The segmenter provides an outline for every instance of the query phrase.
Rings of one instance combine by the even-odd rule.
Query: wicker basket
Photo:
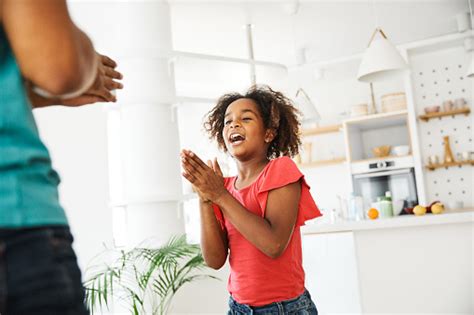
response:
[[[382,112],[389,112],[398,111],[406,109],[407,106],[406,97],[405,93],[401,92],[397,93],[393,93],[384,95],[381,98],[381,104]]]

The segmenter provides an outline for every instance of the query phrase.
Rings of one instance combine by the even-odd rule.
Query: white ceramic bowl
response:
[[[403,156],[408,155],[410,151],[410,147],[407,145],[401,145],[397,146],[394,146],[392,149],[393,154],[397,156]]]

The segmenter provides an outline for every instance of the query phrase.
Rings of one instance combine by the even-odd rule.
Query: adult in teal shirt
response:
[[[79,106],[97,102],[115,102],[115,97],[111,91],[123,87],[115,80],[121,78],[121,74],[115,71],[116,63],[111,59],[96,53],[90,40],[71,20],[64,0],[0,0],[0,314],[88,314],[83,302],[84,296],[80,272],[72,246],[72,239],[65,214],[58,200],[59,175],[52,169],[49,153],[39,137],[32,113],[32,108],[54,105]]]

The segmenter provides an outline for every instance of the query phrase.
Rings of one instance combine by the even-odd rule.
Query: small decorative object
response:
[[[444,111],[448,112],[454,110],[455,108],[455,103],[454,105],[453,101],[449,100],[445,100],[443,103],[443,107]]]
[[[455,200],[453,200],[448,202],[448,208],[451,210],[456,210],[461,209],[465,206],[464,205],[463,201]]]
[[[454,101],[454,103],[455,107],[460,108],[464,108],[467,104],[465,99],[463,98],[459,98]]]
[[[438,156],[436,155],[432,155],[430,156],[429,156],[428,160],[428,164],[431,165],[437,165],[439,163]]]
[[[379,158],[388,156],[390,153],[391,146],[387,145],[383,145],[383,146],[374,147],[372,150],[372,151],[374,155],[375,156]]]
[[[435,113],[440,111],[440,106],[436,105],[432,105],[434,106],[428,106],[424,108],[424,110],[426,114]]]
[[[449,140],[449,136],[445,136],[443,137],[444,141],[444,151],[445,149],[444,156],[444,163],[452,163],[455,161],[450,145]]]
[[[382,112],[387,112],[400,111],[406,109],[407,105],[406,97],[405,93],[401,92],[397,93],[392,93],[384,95],[381,98],[381,104]]]
[[[462,155],[462,160],[465,161],[470,161],[471,159],[470,152],[468,151],[464,151],[466,152],[462,152],[461,157]]]

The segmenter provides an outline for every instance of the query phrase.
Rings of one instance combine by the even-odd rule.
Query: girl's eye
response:
[[[242,119],[245,121],[249,121],[252,119],[250,117],[246,117]]]
[[[227,120],[223,123],[226,125],[230,124],[231,121],[229,120]]]

